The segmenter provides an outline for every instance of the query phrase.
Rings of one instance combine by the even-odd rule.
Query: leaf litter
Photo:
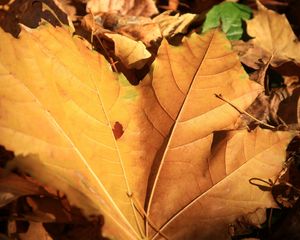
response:
[[[180,14],[167,11],[159,13],[152,1],[102,2],[92,1],[82,2],[80,6],[72,1],[66,2],[37,1],[46,15],[42,15],[35,2],[27,4],[21,15],[33,17],[16,17],[21,5],[15,5],[13,0],[2,5],[0,60],[1,85],[0,104],[0,144],[15,155],[12,160],[2,163],[0,184],[2,221],[6,227],[4,234],[11,238],[30,239],[37,235],[41,239],[100,239],[104,237],[120,239],[226,239],[242,236],[253,236],[270,230],[264,224],[272,220],[265,209],[297,207],[299,195],[297,157],[299,146],[298,132],[299,116],[299,75],[291,73],[276,83],[274,76],[284,71],[285,64],[292,62],[298,68],[297,40],[286,18],[258,3],[253,18],[246,23],[247,29],[239,27],[238,42],[228,40],[220,29],[212,29],[200,35],[192,32],[202,25],[201,12]],[[192,4],[169,1],[169,7],[180,11],[183,6],[189,8]],[[255,23],[265,20],[267,15],[270,29]],[[59,9],[69,9],[63,17]],[[208,15],[216,18],[220,16],[212,11]],[[227,24],[236,21],[237,12]],[[276,35],[277,28],[287,34]],[[251,40],[241,39],[247,32]],[[249,78],[241,63],[249,66],[244,68],[251,74]],[[290,45],[290,36],[296,40]],[[249,7],[241,5],[249,13]]]

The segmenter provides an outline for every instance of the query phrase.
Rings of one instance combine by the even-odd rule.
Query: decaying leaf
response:
[[[263,224],[266,222],[267,218],[266,214],[266,210],[261,208],[259,208],[252,212],[244,215],[238,218],[236,222],[235,222],[230,225],[230,229],[232,230],[231,235],[232,239],[238,238],[236,239],[243,238],[241,239],[246,238],[249,240],[260,240],[257,238],[253,238],[249,236],[253,231],[253,229],[261,229]]]
[[[147,62],[151,56],[151,55],[144,44],[140,41],[136,41],[129,38],[125,36],[118,34],[114,34],[106,33],[105,36],[106,36],[111,39],[112,39],[115,45],[115,53],[117,57],[119,57],[122,62],[126,67],[131,68],[141,69]]]
[[[121,34],[130,38],[136,41],[141,41],[148,47],[154,45],[155,42],[161,41],[162,37],[170,38],[177,34],[183,34],[187,32],[189,26],[193,23],[198,20],[198,15],[194,14],[185,14],[172,16],[170,10],[159,15],[152,19],[150,18],[138,16],[123,16],[113,13],[99,13],[95,15],[88,14],[84,17],[83,21],[83,25],[92,30],[96,34],[102,34],[105,32],[109,31]]]
[[[72,1],[73,0],[54,0],[55,3],[61,10],[67,14],[68,18],[70,18],[70,20],[75,21],[77,20],[76,11],[75,5],[74,7],[72,4],[71,5]]]
[[[165,11],[159,15],[154,18],[153,21],[158,24],[161,31],[162,36],[165,37],[171,37],[179,33],[183,34],[186,33],[190,24],[196,21],[199,17],[198,15],[194,14],[187,13],[182,15],[178,14],[174,15],[175,16],[170,15],[171,11]]]
[[[214,95],[221,94],[242,110],[246,109],[263,89],[260,85],[249,80],[224,34],[217,30],[212,30],[201,36],[194,34],[184,39],[181,46],[172,46],[164,39],[150,72],[138,87],[131,86],[122,75],[115,75],[103,57],[87,48],[81,40],[64,29],[45,24],[37,29],[22,31],[18,40],[0,30],[0,143],[17,155],[16,160],[19,167],[44,182],[64,191],[72,203],[82,208],[88,214],[103,214],[105,218],[104,234],[119,239],[155,239],[167,237],[171,239],[228,239],[228,224],[233,222],[238,216],[251,212],[260,207],[264,208],[274,206],[274,202],[270,193],[261,191],[249,183],[250,177],[274,178],[281,168],[285,152],[285,146],[294,134],[290,132],[274,132],[258,129],[253,132],[233,131],[240,112]],[[117,122],[123,133],[116,136],[114,129]]]
[[[43,224],[42,223],[34,222],[30,222],[29,228],[27,232],[25,233],[18,234],[20,240],[37,239],[42,240],[53,240],[53,238],[51,238],[43,226]]]
[[[267,59],[271,58],[271,65],[277,67],[285,62],[292,61],[296,63],[300,63],[299,50],[300,52],[300,44],[291,27],[286,17],[266,8],[257,0],[258,10],[254,15],[254,19],[247,21],[247,32],[253,39],[245,43],[241,41],[240,46],[241,61],[250,66],[255,64],[259,64],[259,61],[265,61]]]
[[[93,13],[104,12],[112,12],[117,13],[122,15],[143,16],[149,17],[157,13],[158,13],[158,11],[153,0],[89,0],[87,4],[87,9]]]
[[[1,207],[18,198],[22,196],[29,195],[35,195],[46,194],[47,192],[39,186],[13,173],[7,173],[2,169],[0,167],[0,207]]]

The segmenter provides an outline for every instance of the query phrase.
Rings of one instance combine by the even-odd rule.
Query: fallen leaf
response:
[[[248,66],[252,62],[258,63],[262,60],[271,58],[271,65],[275,67],[279,66],[285,62],[292,61],[296,63],[300,63],[299,50],[300,52],[300,46],[299,42],[292,29],[286,17],[266,8],[257,0],[258,11],[254,13],[254,18],[248,21],[247,22],[247,32],[253,39],[245,43],[240,44],[245,46],[244,49],[241,49],[241,61],[245,62]],[[250,48],[246,45],[252,44]]]
[[[26,233],[22,233],[18,234],[18,235],[20,239],[21,240],[37,239],[42,240],[53,240],[43,226],[43,224],[42,223],[34,222],[30,222],[29,228],[27,232]]]
[[[47,192],[39,186],[13,173],[8,173],[2,169],[0,167],[0,207],[1,207],[22,196],[31,195],[38,195],[47,194]]]
[[[217,27],[221,25],[223,32],[225,32],[228,39],[233,40],[237,40],[241,38],[243,33],[242,20],[247,20],[250,18],[252,11],[248,6],[241,4],[227,1],[214,6],[207,14],[203,27],[202,32],[206,32],[211,29]]]
[[[253,117],[260,120],[261,122],[266,123],[271,119],[271,114],[270,97],[266,96],[264,92],[261,92],[255,100],[245,111]],[[253,129],[261,123],[256,121],[248,115],[244,114],[241,114],[236,124],[236,128],[241,129],[248,128]]]
[[[228,136],[223,136],[214,135],[214,140],[218,141],[219,144],[205,163],[201,162],[197,168],[194,164],[190,165],[183,161],[176,162],[172,161],[168,164],[168,168],[164,171],[163,176],[160,181],[163,181],[160,186],[158,203],[152,203],[153,210],[150,213],[149,218],[155,222],[161,223],[161,231],[168,236],[172,236],[172,239],[229,239],[227,230],[230,223],[242,215],[251,212],[260,207],[264,208],[277,206],[269,192],[264,192],[249,184],[249,179],[254,176],[260,178],[275,178],[281,169],[285,153],[284,148],[290,140],[292,136],[287,132],[276,133],[266,130],[257,130],[253,133],[249,133],[245,130],[240,132],[224,134]],[[189,182],[189,189],[186,188],[187,185],[181,182]],[[174,187],[170,186],[176,186],[177,192],[172,191]],[[174,171],[175,167],[181,171]],[[168,220],[161,221],[161,217]],[[191,189],[195,192],[193,197]],[[205,150],[209,153],[209,147]],[[178,197],[174,199],[174,193]],[[176,166],[171,168],[171,164]]]
[[[31,28],[36,28],[40,23],[46,19],[50,23],[55,26],[60,26],[64,24],[72,26],[72,22],[68,22],[68,16],[51,0],[36,0],[38,1],[30,0],[21,0],[19,1],[8,1],[5,9],[0,11],[0,25],[6,32],[10,32],[13,36],[17,37],[21,30],[20,23]]]
[[[181,14],[177,14],[173,16],[171,15],[171,11],[165,11],[159,15],[154,18],[153,19],[154,22],[158,24],[161,31],[163,37],[169,38],[172,37],[177,34],[182,34],[186,33],[190,24],[198,20],[199,16],[195,14],[192,14],[188,13],[180,15]]]
[[[115,236],[122,238],[136,236],[137,228],[135,221],[139,221],[135,214],[131,200],[125,192],[137,192],[137,196],[144,195],[144,187],[131,182],[141,182],[137,173],[145,172],[139,165],[146,165],[138,160],[143,152],[138,135],[134,134],[138,125],[130,122],[134,112],[134,103],[138,96],[136,90],[123,78],[118,79],[112,72],[109,65],[102,56],[89,50],[80,38],[72,37],[72,33],[64,29],[51,27],[47,24],[29,32],[23,30],[18,40],[0,30],[1,46],[0,45],[1,59],[0,69],[1,75],[1,103],[0,134],[1,142],[9,149],[13,149],[16,155],[22,154],[27,156],[18,156],[17,160],[23,159],[23,165],[28,166],[28,172],[39,179],[45,178],[47,183],[67,193],[71,203],[80,206],[89,214],[95,214],[100,212],[106,216],[106,227],[119,229],[112,230]],[[112,130],[112,125],[118,121],[123,125],[124,133],[117,143]],[[124,175],[125,166],[135,166],[136,171],[131,171],[132,178]],[[141,189],[129,190],[127,181]],[[21,137],[20,141],[9,141],[11,137]]]
[[[75,21],[78,20],[78,16],[76,14],[76,9],[74,5],[72,5],[72,0],[54,0],[55,4],[64,12],[67,14],[68,18],[70,18],[71,21]]]
[[[266,213],[265,209],[259,208],[252,212],[251,212],[245,215],[240,217],[238,220],[239,223],[244,225],[245,226],[254,226],[258,228],[261,228],[262,224],[266,222],[267,218],[266,217]]]
[[[46,24],[36,29],[23,30],[18,40],[0,30],[0,52],[1,56],[0,67],[0,143],[14,152],[19,167],[47,184],[53,185],[67,194],[71,203],[82,208],[88,214],[103,214],[105,218],[104,234],[119,239],[158,238],[157,228],[172,239],[228,239],[227,226],[237,217],[260,207],[275,206],[270,193],[262,192],[247,181],[252,177],[272,178],[276,175],[284,158],[284,148],[294,133],[288,132],[274,132],[258,129],[253,133],[229,131],[219,135],[219,131],[233,130],[240,113],[232,106],[215,97],[220,93],[241,109],[246,109],[263,89],[260,85],[249,80],[230,44],[223,33],[214,30],[200,36],[195,33],[183,40],[182,46],[171,46],[164,39],[149,73],[138,87],[131,86],[124,77],[115,75],[104,58],[86,46],[83,41],[64,29]],[[123,134],[116,139],[113,129],[117,121],[123,128]],[[148,212],[146,220],[143,211]]]
[[[87,6],[88,12],[96,13],[101,12],[110,12],[117,13],[122,15],[143,16],[149,17],[157,13],[158,13],[158,11],[153,0],[100,0],[90,0],[87,2]]]
[[[107,32],[114,33],[118,33],[130,38],[136,41],[141,41],[148,47],[154,43],[162,38],[161,32],[158,24],[154,23],[152,19],[144,17],[128,16],[123,16],[113,13],[99,13],[95,15],[89,14],[84,17],[81,24],[95,35],[99,34],[102,35]]]
[[[231,174],[213,174],[217,177],[211,182],[207,160],[210,155],[210,151],[213,140],[213,132],[232,128],[239,114],[235,109],[216,98],[215,93],[220,92],[228,97],[237,105],[244,109],[252,102],[261,90],[260,86],[248,80],[236,56],[231,50],[228,42],[223,34],[215,30],[201,36],[192,35],[190,39],[184,39],[182,47],[173,47],[168,45],[166,41],[162,43],[151,73],[141,84],[144,92],[144,103],[143,107],[153,131],[157,133],[156,137],[160,142],[149,179],[147,205],[148,216],[152,223],[167,236],[173,239],[226,239],[227,233],[226,225],[238,215],[244,214],[238,206],[239,212],[228,212],[218,207],[226,205],[228,211],[235,208],[232,200],[226,201],[229,189],[245,196],[249,212],[262,205],[258,204],[255,207],[247,202],[252,200],[254,195],[248,195],[239,188],[233,187],[235,183],[245,182],[245,189],[248,184],[249,174],[242,180],[232,180],[236,174],[240,176],[239,171]],[[206,198],[206,192],[218,196],[219,201],[209,205],[210,199]],[[149,226],[149,236],[156,239],[159,235]],[[221,215],[225,217],[220,220],[219,230],[216,230],[216,217]],[[211,160],[216,163],[215,168],[225,169],[219,162]],[[284,151],[283,149],[278,165],[282,164]],[[269,204],[273,202],[272,195],[268,194]],[[269,170],[268,174],[277,174],[278,168],[272,173]],[[147,139],[155,140],[154,136],[150,135]],[[235,162],[237,169],[242,163]],[[283,146],[289,140],[288,136],[284,141]],[[228,149],[228,154],[235,155]],[[225,219],[228,214],[232,219]],[[250,142],[248,146],[254,146]],[[246,168],[241,174],[245,174]],[[220,180],[223,184],[217,184]],[[222,190],[218,187],[222,185]]]
[[[234,40],[232,41],[233,49],[236,51],[240,58],[241,62],[250,67],[254,69],[258,69],[263,68],[270,59],[272,57],[268,54],[269,53],[261,48],[255,47],[255,42],[254,44],[251,40],[247,42],[245,42],[241,40]],[[272,64],[272,58],[271,60],[270,64],[271,62]]]
[[[235,222],[231,224],[231,225],[233,231],[231,235],[233,239],[241,237],[243,238],[247,236],[247,239],[249,240],[248,236],[253,232],[253,229],[257,228],[261,229],[263,224],[266,222],[267,218],[266,214],[266,210],[261,208],[259,208],[254,211],[239,217]]]
[[[299,127],[300,119],[300,108],[299,104],[300,92],[300,87],[294,89],[292,93],[290,95],[287,89],[281,89],[275,92],[272,96],[271,102],[272,106],[280,118],[287,124],[293,124],[297,123]]]
[[[181,15],[177,14],[173,16],[171,15],[171,11],[166,11],[152,19],[144,17],[126,16],[121,16],[117,14],[111,13],[99,13],[95,15],[87,14],[83,19],[83,25],[90,29],[94,34],[98,34],[102,35],[109,30],[113,32],[121,34],[130,38],[136,41],[142,41],[147,47],[151,46],[162,39],[162,37],[170,38],[177,34],[182,34],[186,33],[190,25],[198,20],[198,15],[194,14],[183,14]]]
[[[123,36],[119,34],[114,34],[106,33],[105,36],[106,36],[111,39],[112,39],[115,45],[115,55],[120,58],[120,59],[124,65],[128,68],[133,69],[131,68],[141,69],[148,61],[151,56],[151,55],[144,44],[140,41],[136,41],[129,38],[125,36]]]

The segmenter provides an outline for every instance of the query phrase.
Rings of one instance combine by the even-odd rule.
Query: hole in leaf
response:
[[[123,134],[124,132],[122,124],[117,121],[118,122],[115,122],[114,126],[112,130],[113,130],[114,136],[116,140],[120,138]]]

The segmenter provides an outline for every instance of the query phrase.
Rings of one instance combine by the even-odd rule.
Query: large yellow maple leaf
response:
[[[15,152],[19,166],[41,180],[66,192],[71,202],[85,210],[87,214],[102,213],[105,217],[104,233],[119,239],[165,238],[176,239],[209,238],[228,239],[227,225],[242,214],[253,211],[257,208],[274,206],[271,194],[260,191],[248,183],[249,177],[273,178],[278,173],[284,160],[285,147],[293,134],[288,132],[274,132],[259,129],[251,133],[246,131],[228,132],[220,136],[219,132],[233,129],[239,114],[233,107],[217,98],[214,94],[222,94],[241,109],[246,109],[262,89],[259,85],[249,81],[237,57],[232,51],[229,43],[221,32],[214,30],[202,36],[194,35],[183,40],[182,46],[174,47],[163,41],[151,71],[138,87],[131,86],[123,76],[114,74],[103,57],[87,48],[83,41],[61,28],[54,28],[46,24],[34,30],[23,30],[18,40],[0,30],[0,144]],[[115,136],[113,129],[117,125],[122,126],[125,133]]]

